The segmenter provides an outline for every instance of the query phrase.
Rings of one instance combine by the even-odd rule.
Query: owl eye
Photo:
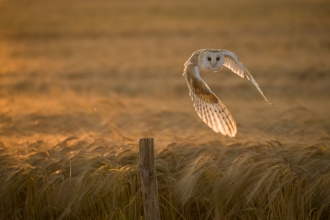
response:
[[[220,58],[218,57],[216,59],[218,62]]]
[[[207,61],[211,61],[211,58],[210,57],[206,58],[209,60]]]

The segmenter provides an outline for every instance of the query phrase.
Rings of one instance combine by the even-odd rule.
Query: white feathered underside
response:
[[[212,129],[217,133],[219,133],[219,132],[224,135],[228,135],[230,137],[234,137],[237,132],[237,129],[236,124],[232,116],[228,110],[222,102],[218,99],[218,103],[209,103],[204,101],[196,94],[192,91],[190,86],[188,82],[188,87],[190,91],[190,95],[194,103],[194,106],[197,113],[200,118]]]
[[[224,54],[225,57],[225,61],[223,65],[230,69],[231,70],[235,73],[243,78],[246,76],[246,78],[252,82],[268,104],[272,105],[265,96],[260,88],[258,84],[254,79],[251,74],[243,64],[244,63],[240,62],[236,55],[229,51],[223,50],[219,50]]]
[[[245,69],[244,65],[243,67],[238,63],[234,60],[228,57],[225,57],[225,59],[224,66],[225,66],[241,77],[244,78]]]

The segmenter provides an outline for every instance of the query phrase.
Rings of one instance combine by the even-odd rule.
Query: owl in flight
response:
[[[184,65],[185,66],[183,74],[186,78],[187,83],[189,90],[189,94],[194,103],[195,110],[200,118],[211,128],[217,133],[220,132],[224,135],[228,135],[230,137],[234,137],[237,131],[236,123],[229,111],[225,106],[211,90],[199,74],[199,69],[206,71],[210,71],[217,72],[223,65],[228,68],[241,77],[244,78],[244,76],[253,83],[264,98],[268,104],[272,105],[267,99],[250,73],[244,65],[239,60],[235,54],[229,51],[221,49],[202,49],[194,52]]]

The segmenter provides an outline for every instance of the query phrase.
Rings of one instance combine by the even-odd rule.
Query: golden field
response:
[[[329,1],[251,1],[140,1],[16,1],[2,0],[0,6],[0,219],[143,219],[143,212],[137,162],[138,138],[153,137],[155,141],[160,209],[162,219],[330,219],[330,6]],[[266,103],[251,82],[241,78],[224,68],[218,73],[201,73],[204,79],[213,91],[228,108],[237,122],[238,132],[234,139],[213,132],[196,114],[182,73],[184,63],[196,49],[221,48],[234,52],[249,70],[268,99],[274,104],[274,109]]]

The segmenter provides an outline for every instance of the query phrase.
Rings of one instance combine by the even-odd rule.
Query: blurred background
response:
[[[49,146],[69,137],[76,137],[80,139],[103,140],[107,142],[137,144],[137,138],[154,137],[157,147],[165,147],[172,143],[205,143],[214,141],[228,145],[234,142],[282,142],[313,144],[319,140],[330,138],[330,2],[318,0],[264,1],[260,0],[206,1],[80,1],[76,0],[40,1],[1,0],[0,8],[0,142],[18,144],[41,142]],[[268,99],[274,104],[274,109],[267,104],[252,83],[224,69],[217,73],[201,73],[212,90],[229,109],[239,126],[236,138],[229,138],[215,133],[198,118],[189,95],[185,80],[182,76],[183,65],[194,51],[203,48],[228,49],[236,54],[252,74]]]

